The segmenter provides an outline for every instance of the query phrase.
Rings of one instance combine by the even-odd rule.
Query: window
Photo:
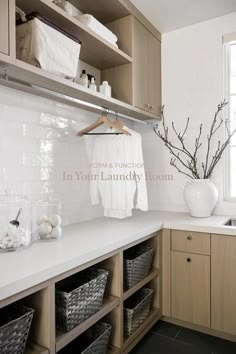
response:
[[[227,101],[229,102],[227,114],[230,120],[229,124],[231,131],[236,125],[236,40],[234,42],[231,34],[230,36],[226,36],[225,45],[225,96]],[[232,139],[229,147],[226,153],[226,199],[236,200],[236,134]],[[233,37],[236,39],[236,33]]]

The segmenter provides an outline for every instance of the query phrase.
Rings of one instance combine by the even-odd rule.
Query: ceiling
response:
[[[228,14],[232,12],[236,11],[236,0],[130,0],[149,20],[159,31],[163,33],[188,26],[197,23],[221,16]]]

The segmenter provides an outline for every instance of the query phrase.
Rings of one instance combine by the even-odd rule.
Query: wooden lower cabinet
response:
[[[236,335],[236,238],[231,236],[217,235],[212,235],[211,244],[211,267],[212,271],[211,282],[211,325],[212,329],[231,334]]]
[[[181,252],[171,251],[171,316],[176,319],[192,323],[206,327],[210,327],[210,256],[187,253]]]

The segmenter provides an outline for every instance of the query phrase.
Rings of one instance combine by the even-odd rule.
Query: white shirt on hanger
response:
[[[122,128],[130,132],[131,136],[119,135],[109,135],[97,137],[94,143],[91,166],[90,196],[93,205],[99,204],[101,198],[104,211],[104,216],[108,217],[123,218],[131,216],[133,208],[140,209],[144,211],[148,211],[148,204],[146,184],[142,148],[141,135],[138,133],[126,127]],[[111,132],[110,128],[107,132]]]

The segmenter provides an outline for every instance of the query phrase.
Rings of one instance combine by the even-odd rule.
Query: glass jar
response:
[[[14,251],[21,248],[28,247],[31,243],[31,236],[32,232],[31,227],[31,205],[29,201],[26,197],[17,195],[0,195],[0,251]]]
[[[34,238],[38,240],[42,240],[46,241],[55,240],[61,239],[62,235],[62,205],[60,201],[56,199],[52,199],[47,199],[40,200],[35,203],[33,217],[33,230]]]

